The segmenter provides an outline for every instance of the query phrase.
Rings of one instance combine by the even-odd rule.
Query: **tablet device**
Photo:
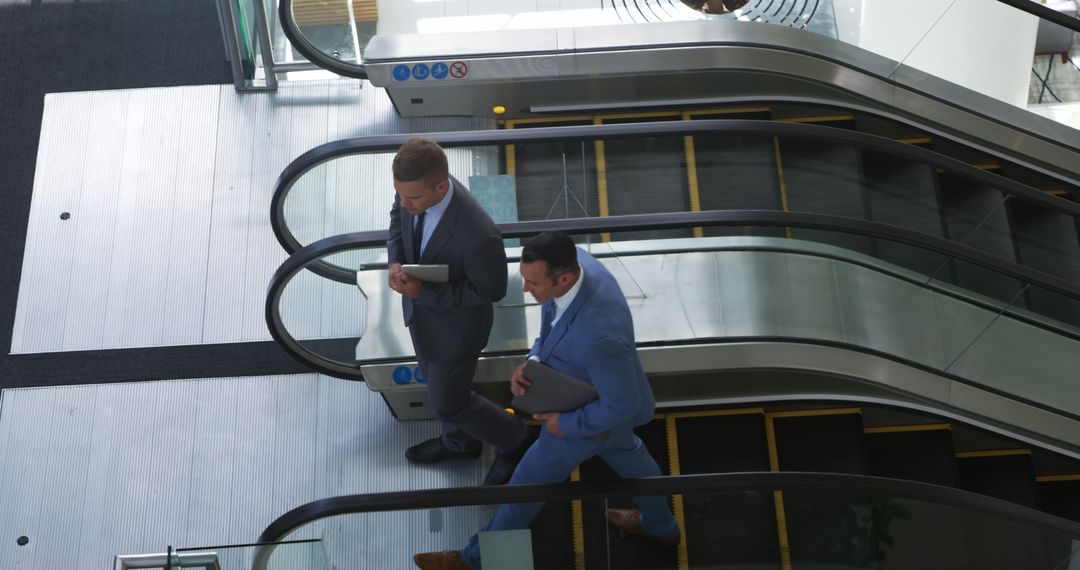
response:
[[[438,265],[416,264],[406,264],[401,266],[403,272],[424,282],[437,283],[446,283],[449,279],[449,274],[448,265],[442,264]]]
[[[575,410],[598,398],[598,391],[591,385],[573,377],[557,371],[534,360],[527,360],[523,374],[531,383],[524,395],[512,398],[511,406],[528,414],[551,412],[566,412]]]

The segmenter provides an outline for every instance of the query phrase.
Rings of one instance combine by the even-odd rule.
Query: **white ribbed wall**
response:
[[[11,352],[23,353],[269,340],[263,316],[266,286],[285,256],[270,228],[270,199],[276,178],[290,161],[318,144],[354,136],[494,128],[494,121],[468,118],[399,118],[383,90],[345,79],[283,84],[276,94],[239,94],[229,85],[50,94],[46,101]],[[386,227],[392,194],[389,173],[390,154],[364,158],[366,169],[338,168],[334,177],[314,176],[304,181],[292,203],[297,225],[314,224],[311,239],[343,232]],[[286,312],[302,316],[297,337],[350,335],[361,317],[355,289],[313,279],[288,293]],[[490,152],[453,152],[453,172],[465,181],[474,169],[491,169]]]
[[[363,385],[312,374],[5,390],[0,397],[0,531],[6,542],[0,550],[0,568],[27,570],[102,570],[112,567],[114,555],[165,552],[166,548],[252,543],[269,523],[292,508],[316,499],[351,494],[478,485],[492,456],[489,449],[481,462],[455,461],[433,466],[408,466],[402,452],[409,445],[435,435],[439,428],[435,421],[400,422],[393,418],[381,398]],[[492,511],[479,507],[466,510],[443,510],[444,530],[429,528],[430,513],[340,517],[305,528],[289,538],[323,538],[330,558],[340,569],[406,568],[412,552],[462,547],[469,533],[477,531]],[[27,546],[15,545],[19,536],[29,537]]]

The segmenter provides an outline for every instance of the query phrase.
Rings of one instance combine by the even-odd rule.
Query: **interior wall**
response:
[[[906,2],[865,2],[862,7],[862,28],[859,39],[859,46],[907,65],[1016,106],[1026,107],[1032,60],[1039,18],[998,2],[982,0],[954,0],[947,3],[940,0],[911,0]]]

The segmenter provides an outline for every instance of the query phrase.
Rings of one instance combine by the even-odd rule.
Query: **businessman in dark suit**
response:
[[[660,476],[660,468],[632,429],[653,419],[655,399],[638,356],[630,311],[616,280],[602,264],[585,251],[577,248],[565,233],[544,232],[527,241],[522,251],[520,268],[525,290],[542,304],[541,331],[528,355],[552,368],[593,385],[599,393],[598,399],[576,410],[564,413],[550,412],[533,415],[544,426],[538,440],[528,449],[509,482],[513,484],[561,482],[583,461],[598,455],[622,477],[633,478]],[[680,531],[664,496],[636,497],[634,509],[608,509],[608,522],[625,533],[641,535],[671,546],[680,543]],[[475,534],[463,550],[415,554],[416,566],[426,570],[479,570],[480,562],[478,538]],[[502,505],[483,531],[527,528],[544,503],[517,503]],[[511,380],[511,390],[519,395],[527,391],[531,382],[523,376],[523,364]]]
[[[483,443],[493,444],[499,452],[485,484],[503,484],[527,447],[529,432],[524,423],[497,405],[472,391],[472,383],[479,355],[487,343],[493,320],[493,304],[505,296],[507,284],[506,259],[501,235],[493,221],[463,186],[449,176],[446,154],[434,141],[415,137],[403,143],[393,162],[395,196],[388,237],[389,287],[402,295],[404,321],[409,330],[422,375],[426,378],[429,402],[436,418],[442,421],[442,435],[407,448],[406,457],[416,463],[431,463],[457,457],[478,458]],[[446,283],[425,283],[404,273],[400,267],[404,264],[448,264],[450,280]]]

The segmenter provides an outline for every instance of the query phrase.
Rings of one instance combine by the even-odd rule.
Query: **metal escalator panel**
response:
[[[1080,365],[1080,330],[1017,304],[1029,292],[1040,288],[1071,299],[1080,298],[1080,286],[955,243],[887,225],[819,214],[758,211],[712,211],[509,223],[500,225],[506,239],[520,238],[549,228],[581,235],[611,234],[612,242],[581,242],[612,271],[631,307],[639,349],[660,400],[716,399],[733,388],[723,383],[684,383],[682,378],[722,370],[808,370],[861,380],[870,386],[977,415],[1067,449],[1080,449],[1074,418],[1080,416],[1073,380]],[[275,275],[266,301],[267,323],[276,340],[295,357],[324,373],[366,382],[370,389],[380,392],[400,419],[430,417],[399,300],[386,286],[385,259],[380,258],[385,231],[334,236],[294,253]],[[1016,282],[1017,288],[1001,301],[836,245],[799,239],[735,236],[620,241],[619,233],[716,226],[739,230],[764,227],[814,231],[919,247],[952,262],[969,264]],[[500,403],[509,399],[504,383],[539,331],[539,308],[522,294],[516,264],[517,246],[507,247],[510,296],[496,304],[494,329],[477,370],[475,389]],[[312,266],[325,261],[353,269],[339,281],[318,276]],[[737,358],[723,355],[742,346],[774,342],[793,347],[774,352],[752,350]],[[817,346],[819,354],[794,354]]]
[[[1080,523],[967,491],[928,484],[864,476],[815,473],[745,472],[651,478],[644,480],[593,479],[558,484],[428,490],[328,498],[299,507],[275,520],[259,538],[263,543],[316,532],[324,537],[328,558],[336,568],[407,568],[414,553],[461,549],[491,516],[495,504],[534,503],[547,522],[541,527],[480,533],[478,549],[484,568],[574,568],[598,564],[618,568],[699,568],[736,567],[784,569],[833,568],[921,568],[930,560],[934,569],[953,570],[972,568],[1052,570],[1070,567],[1080,555]],[[669,496],[682,534],[678,544],[667,545],[591,523],[591,515],[624,505],[634,496]],[[279,554],[273,546],[263,546],[254,560],[253,570],[272,568]]]

